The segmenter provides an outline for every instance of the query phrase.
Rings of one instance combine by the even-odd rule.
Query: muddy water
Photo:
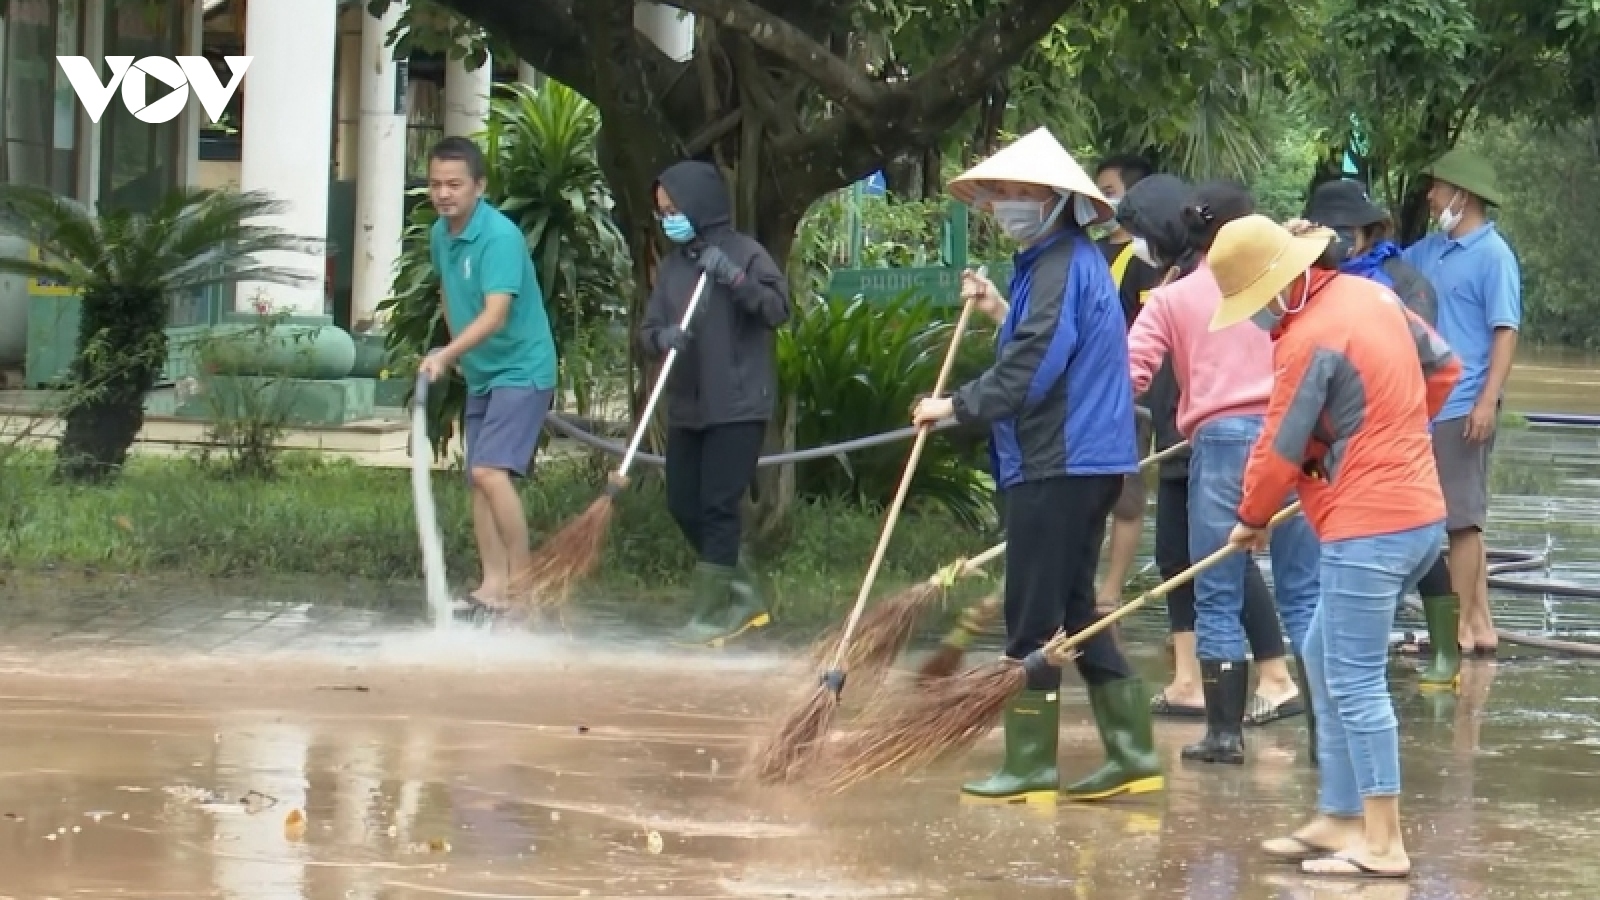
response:
[[[737,779],[746,737],[800,675],[772,656],[675,654],[552,638],[386,632],[359,655],[311,640],[303,651],[269,658],[128,647],[87,655],[9,651],[0,686],[0,897],[301,898],[829,897],[1318,898],[1543,898],[1592,896],[1600,705],[1590,669],[1550,662],[1475,663],[1461,698],[1421,698],[1396,679],[1405,744],[1406,817],[1416,872],[1409,885],[1352,886],[1311,879],[1260,857],[1254,843],[1292,827],[1314,800],[1313,773],[1296,759],[1305,736],[1299,719],[1251,732],[1252,764],[1239,770],[1182,765],[1175,754],[1200,726],[1163,724],[1157,733],[1171,771],[1169,791],[1152,799],[1054,809],[963,807],[955,787],[996,760],[998,739],[910,782],[881,781],[839,797],[742,785]],[[1098,745],[1079,689],[1065,690],[1061,765],[1068,776],[1098,764]]]

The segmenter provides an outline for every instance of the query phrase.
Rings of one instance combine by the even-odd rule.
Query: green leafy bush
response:
[[[906,294],[881,305],[864,300],[818,299],[798,309],[791,327],[779,332],[779,367],[782,392],[797,403],[796,446],[810,448],[905,427],[915,399],[932,391],[954,327],[955,310],[942,310],[926,299]],[[982,434],[947,431],[929,438],[912,485],[910,502],[935,504],[965,524],[976,528],[990,521],[992,484],[985,473],[987,466]],[[810,463],[799,468],[796,487],[800,497],[840,499],[869,506],[886,506],[894,495],[907,458],[908,444],[897,443],[853,453],[848,458]],[[965,337],[950,383],[952,388],[981,371],[992,355],[992,337],[975,322]]]

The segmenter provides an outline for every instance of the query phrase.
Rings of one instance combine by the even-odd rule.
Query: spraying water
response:
[[[427,600],[437,629],[443,630],[451,626],[452,616],[446,572],[432,489],[431,448],[428,441],[426,400],[429,383],[425,375],[419,375],[416,382],[412,411],[411,442],[412,486],[425,578]]]

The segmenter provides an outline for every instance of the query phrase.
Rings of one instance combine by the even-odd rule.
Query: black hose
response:
[[[1527,580],[1501,577],[1508,574],[1544,569],[1547,564],[1547,556],[1519,551],[1488,549],[1486,553],[1488,564],[1488,585],[1493,588],[1518,593],[1547,594],[1578,599],[1600,599],[1600,589],[1558,582]],[[1581,658],[1600,659],[1600,644],[1535,636],[1497,628],[1498,639],[1509,643]],[[1420,602],[1408,599],[1405,603],[1406,608],[1416,614],[1423,614]]]
[[[906,440],[914,436],[918,430],[916,426],[908,426],[899,429],[823,446],[762,457],[758,461],[758,466],[765,467],[843,456],[856,451]],[[596,450],[619,458],[625,453],[626,445],[621,442],[607,439],[587,431],[560,414],[551,412],[546,418],[546,425],[554,432]],[[635,455],[634,460],[659,466],[664,465],[664,457],[640,451]],[[932,431],[943,431],[958,426],[954,420],[946,420],[933,426]]]

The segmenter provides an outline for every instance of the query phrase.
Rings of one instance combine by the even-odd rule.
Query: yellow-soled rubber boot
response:
[[[1422,598],[1424,614],[1428,629],[1432,659],[1419,678],[1419,690],[1452,690],[1459,687],[1461,658],[1457,635],[1460,613],[1459,600],[1456,594]]]
[[[1154,744],[1152,718],[1146,688],[1141,678],[1129,677],[1089,688],[1090,701],[1106,754],[1106,762],[1099,770],[1067,787],[1065,792],[1070,799],[1078,801],[1096,801],[1126,794],[1150,793],[1164,789],[1164,777]]]
[[[1027,690],[1009,704],[1004,713],[1004,758],[1000,769],[988,778],[966,784],[961,788],[964,801],[995,803],[1054,803],[1059,791],[1058,751],[1060,704],[1058,690],[1039,691]]]

